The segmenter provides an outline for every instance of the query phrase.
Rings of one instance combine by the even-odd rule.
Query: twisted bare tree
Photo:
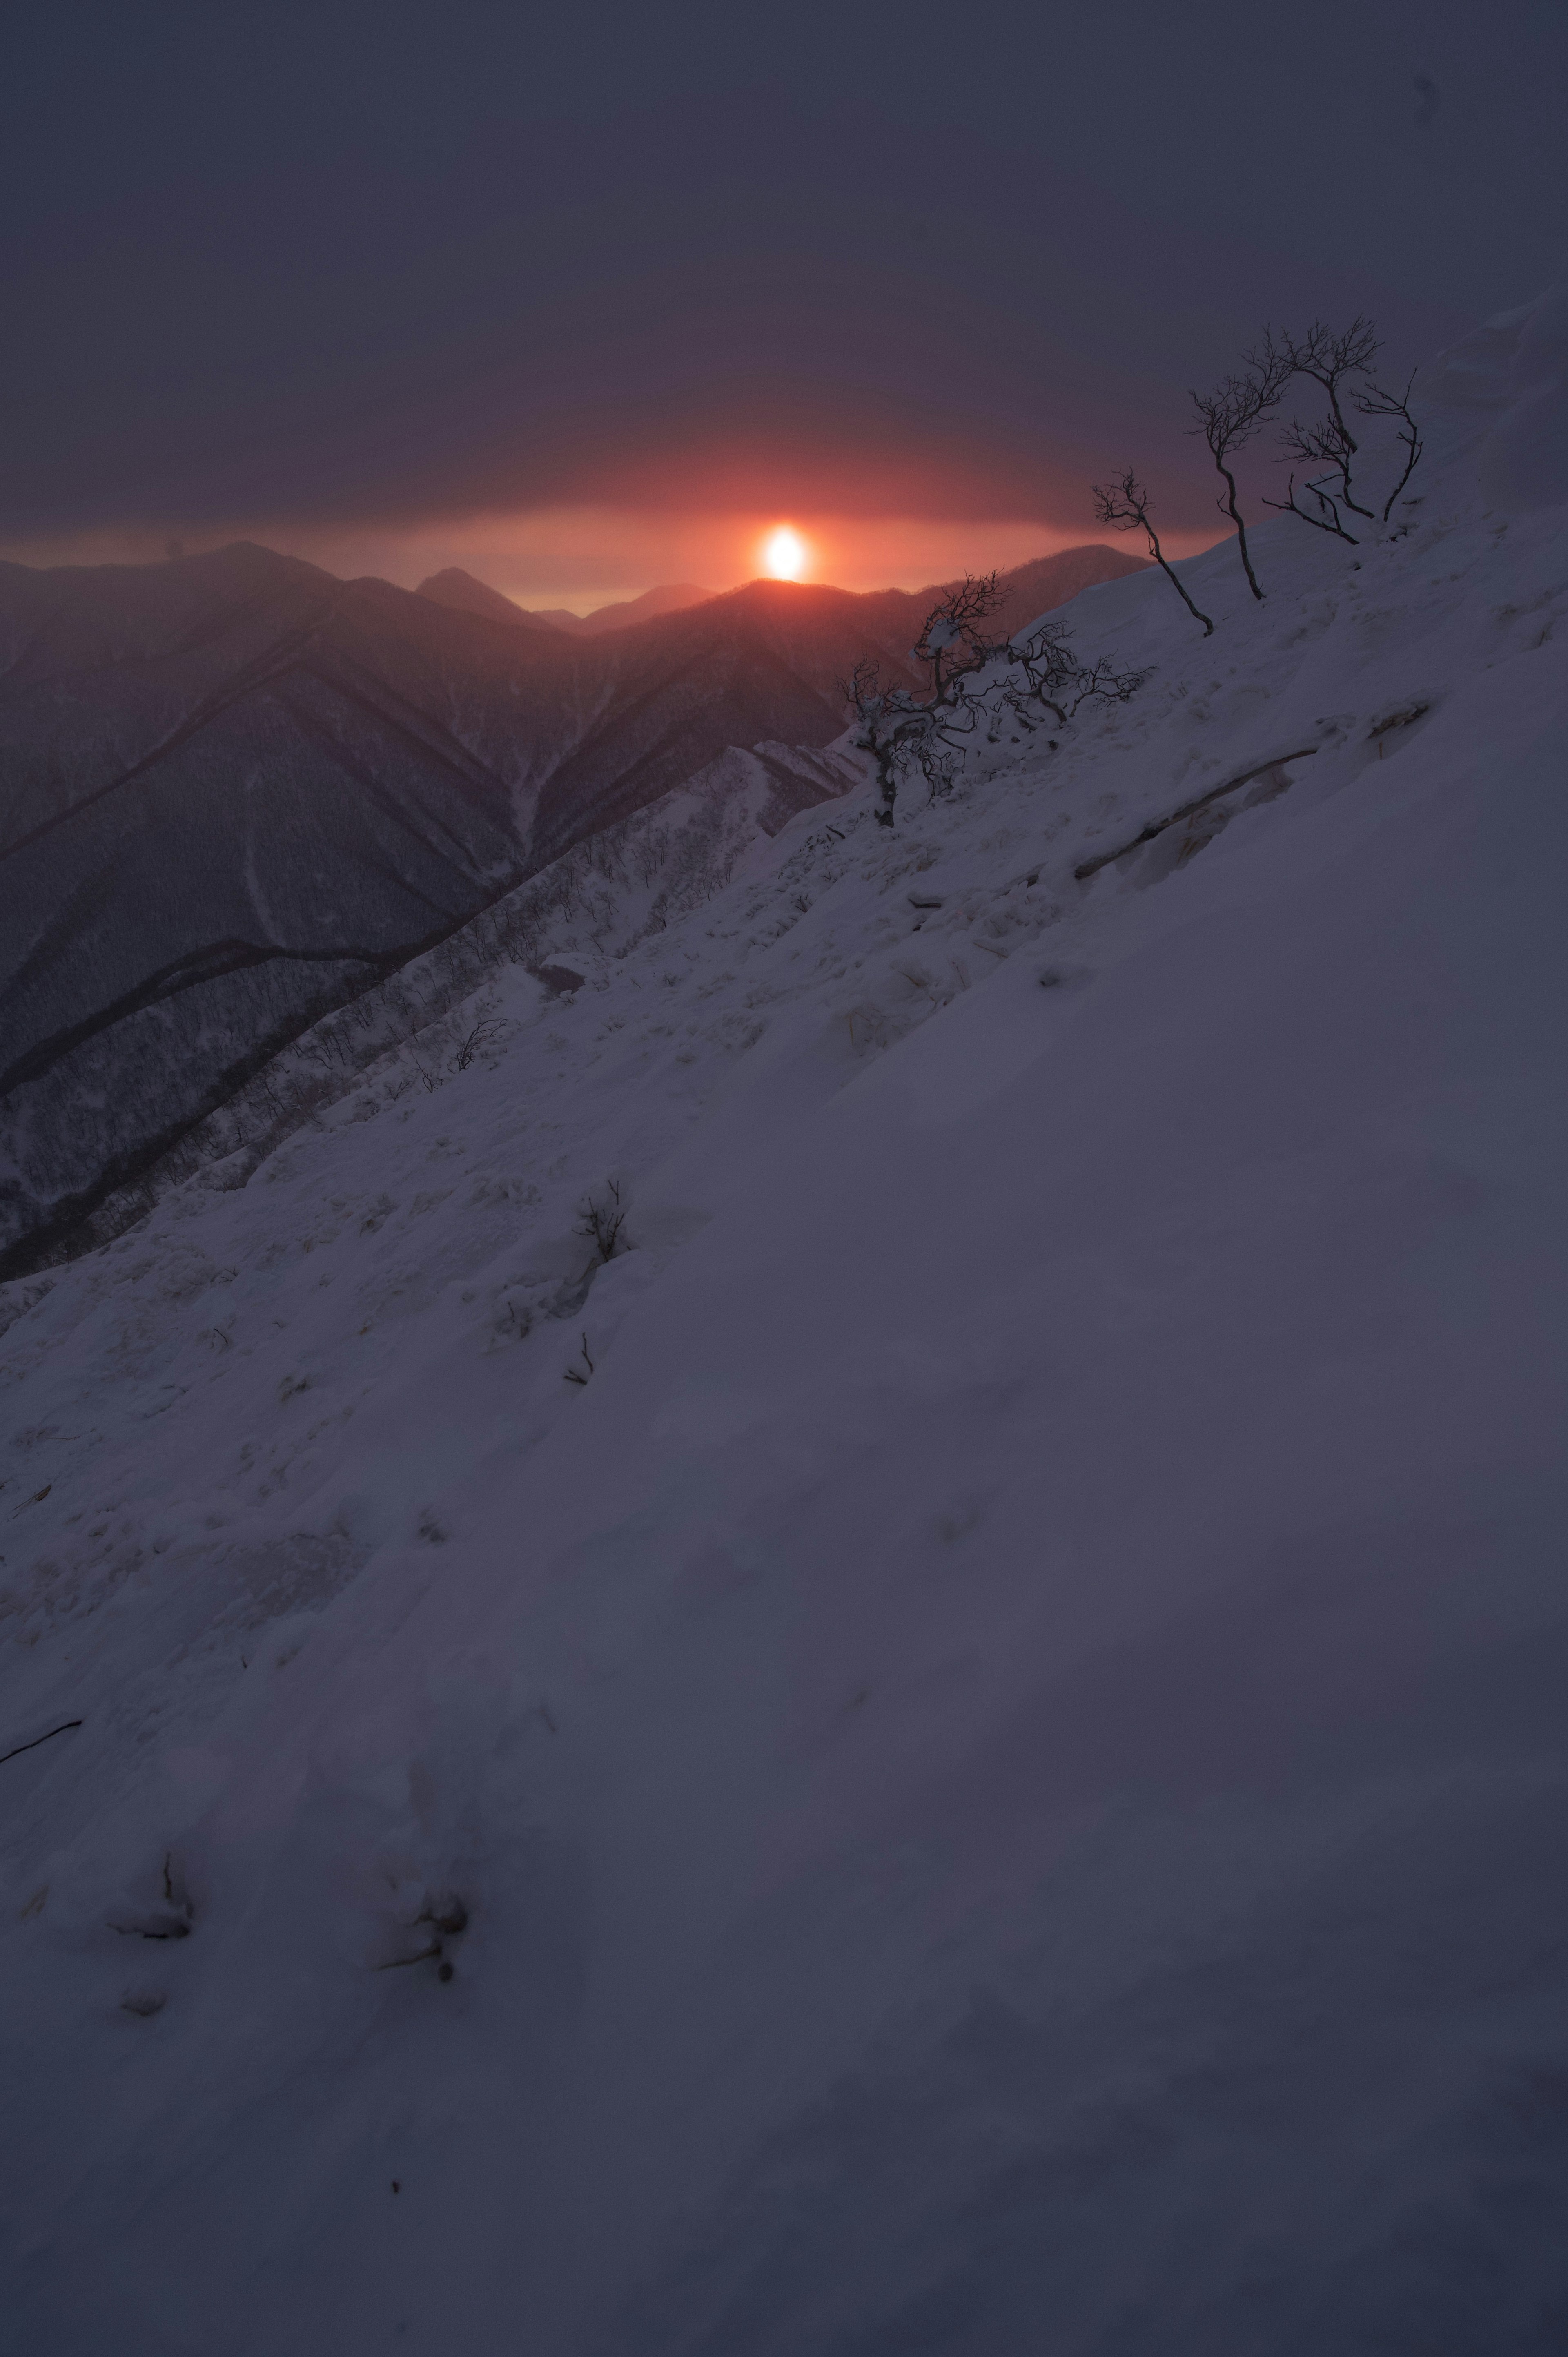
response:
[[[1130,467],[1114,484],[1091,486],[1097,522],[1112,529],[1123,532],[1140,529],[1145,533],[1150,556],[1159,565],[1194,618],[1203,625],[1205,636],[1213,634],[1214,622],[1197,607],[1188,592],[1164,556],[1157,533],[1150,518],[1148,492]]]
[[[1380,345],[1372,320],[1359,314],[1343,332],[1336,333],[1321,321],[1315,321],[1299,339],[1283,329],[1276,339],[1273,330],[1267,328],[1258,346],[1246,356],[1249,365],[1263,375],[1283,369],[1286,376],[1304,375],[1317,383],[1326,398],[1334,436],[1352,457],[1359,447],[1344,413],[1340,393],[1349,379],[1369,375]]]
[[[1088,701],[1127,703],[1152,675],[1152,668],[1120,671],[1109,657],[1101,657],[1086,667],[1072,651],[1069,627],[1047,616],[1021,640],[1009,642],[1004,651],[1012,670],[1000,687],[1000,700],[1025,726],[1034,726],[1026,708],[1032,703],[1051,713],[1059,726],[1067,726]]]
[[[1400,440],[1407,453],[1407,463],[1381,511],[1384,524],[1422,453],[1422,440],[1407,404],[1413,374],[1401,394],[1379,387],[1370,374],[1380,347],[1372,321],[1359,316],[1340,333],[1316,320],[1302,338],[1269,329],[1247,360],[1261,372],[1280,367],[1315,382],[1324,393],[1328,414],[1313,424],[1293,419],[1281,432],[1280,440],[1287,457],[1330,470],[1306,479],[1300,501],[1293,471],[1284,501],[1264,502],[1357,545],[1357,539],[1341,518],[1340,506],[1370,522],[1378,520],[1376,511],[1355,497],[1351,464],[1359,457],[1359,445],[1346,414],[1347,406],[1362,416],[1400,418]]]
[[[986,626],[1005,598],[997,572],[983,576],[968,576],[929,609],[910,656],[927,670],[927,694],[918,697],[900,684],[885,689],[875,660],[864,658],[839,689],[860,723],[859,745],[875,759],[881,804],[876,823],[891,827],[898,781],[918,762],[933,794],[950,790],[962,749],[958,740],[972,732],[979,715],[963,683],[993,661],[1004,644]]]
[[[1287,455],[1310,467],[1327,467],[1338,485],[1336,492],[1326,488],[1331,476],[1309,478],[1303,488],[1307,505],[1298,502],[1294,472],[1290,477],[1285,501],[1264,500],[1264,504],[1287,512],[1354,545],[1358,543],[1340,517],[1340,506],[1370,521],[1374,512],[1357,500],[1352,483],[1352,466],[1359,447],[1346,416],[1342,398],[1351,379],[1368,374],[1380,348],[1373,322],[1359,314],[1344,331],[1336,332],[1321,320],[1314,321],[1302,338],[1270,328],[1247,358],[1250,366],[1262,376],[1283,371],[1286,380],[1303,375],[1320,386],[1327,404],[1327,416],[1311,424],[1294,418],[1282,429],[1279,439]]]
[[[1226,488],[1217,503],[1235,525],[1240,559],[1252,596],[1261,602],[1264,598],[1252,565],[1231,461],[1252,438],[1281,401],[1292,372],[1283,357],[1268,349],[1262,358],[1247,360],[1242,376],[1227,375],[1210,393],[1190,393],[1198,423],[1191,430],[1202,436]]]
[[[1396,393],[1371,383],[1354,396],[1354,405],[1360,414],[1368,417],[1399,419],[1402,423],[1396,438],[1406,452],[1406,463],[1381,511],[1381,522],[1387,525],[1394,504],[1403,491],[1423,452],[1423,439],[1408,405],[1415,373],[1413,369],[1402,393]]]
[[[840,690],[859,723],[858,745],[876,761],[879,824],[892,826],[899,783],[913,767],[920,769],[931,800],[950,792],[965,758],[967,742],[983,717],[990,721],[989,741],[997,741],[996,724],[1004,709],[1026,730],[1040,726],[1030,705],[1050,712],[1064,727],[1087,700],[1126,702],[1151,674],[1146,671],[1121,671],[1105,656],[1085,667],[1071,651],[1068,626],[1047,617],[1018,643],[997,637],[987,627],[1004,596],[995,575],[966,580],[931,609],[910,655],[928,668],[928,691],[922,698],[901,683],[884,688],[877,662],[863,658]]]
[[[1293,468],[1283,501],[1264,498],[1263,504],[1357,546],[1345,515],[1378,522],[1377,511],[1358,496],[1353,472],[1362,457],[1351,416],[1397,421],[1405,465],[1380,511],[1385,525],[1423,454],[1423,440],[1409,404],[1414,372],[1400,393],[1380,385],[1370,375],[1380,347],[1373,320],[1359,314],[1343,331],[1315,319],[1303,336],[1270,328],[1242,358],[1242,373],[1227,375],[1209,393],[1191,393],[1197,425],[1225,488],[1217,503],[1235,526],[1238,551],[1253,598],[1264,597],[1252,561],[1233,461],[1281,404],[1292,381],[1304,376],[1321,389],[1327,413],[1314,422],[1293,417],[1277,437],[1286,457],[1308,470],[1299,488]],[[1097,521],[1112,531],[1144,531],[1151,555],[1208,636],[1215,625],[1197,606],[1164,555],[1149,513],[1148,493],[1131,468],[1115,483],[1091,486]]]

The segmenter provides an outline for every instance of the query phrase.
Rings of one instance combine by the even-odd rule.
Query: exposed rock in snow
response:
[[[1479,470],[1541,315],[1529,312],[1450,361],[1418,493],[1386,537],[1354,551],[1282,518],[1256,535],[1263,608],[1220,548],[1190,568],[1217,634],[1205,640],[1156,575],[1079,598],[1078,638],[1158,672],[1141,695],[1046,750],[1036,739],[980,749],[951,799],[874,824],[868,790],[752,830],[730,881],[684,915],[639,823],[693,844],[789,788],[775,749],[629,827],[576,884],[519,918],[442,1035],[391,1046],[275,1151],[174,1189],[133,1232],[70,1266],[6,1288],[4,2268],[16,2348],[234,2357],[451,2343],[534,2357],[1012,2357],[1551,2348],[1568,2309],[1562,2087],[1568,2083],[1561,901],[1568,511],[1489,507]],[[612,1183],[628,1212],[605,1261],[584,1223]]]

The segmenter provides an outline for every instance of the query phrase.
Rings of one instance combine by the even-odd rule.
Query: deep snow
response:
[[[3,2348],[62,2357],[252,2357],[430,2345],[547,2357],[875,2357],[1558,2350],[1568,2333],[1562,1059],[1568,511],[1532,503],[1568,428],[1562,300],[1496,322],[1432,372],[1432,447],[1401,532],[1350,551],[1284,518],[1256,534],[1262,609],[1223,547],[1189,569],[1219,630],[1206,642],[1157,575],[1091,590],[1069,610],[1082,649],[1160,666],[1137,701],[1061,742],[985,747],[958,797],[875,828],[868,791],[793,821],[717,899],[617,957],[562,917],[551,950],[588,977],[568,999],[503,966],[485,985],[503,1033],[468,1069],[417,1074],[403,1050],[235,1188],[207,1172],[105,1252],[6,1292],[2,1750],[81,1720],[5,1763]],[[635,1247],[584,1289],[577,1206],[616,1179]],[[1081,881],[1074,873],[1212,786],[1251,783]]]

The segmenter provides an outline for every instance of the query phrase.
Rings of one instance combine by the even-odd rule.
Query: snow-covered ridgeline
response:
[[[124,1234],[171,1190],[200,1173],[205,1186],[241,1187],[280,1144],[361,1086],[354,1118],[368,1118],[416,1085],[431,1090],[452,1071],[469,1068],[476,1031],[489,1047],[506,1035],[489,986],[499,967],[521,964],[553,996],[589,978],[602,987],[604,972],[642,941],[718,893],[797,810],[842,794],[860,779],[863,765],[852,750],[762,744],[753,748],[728,748],[684,784],[582,842],[422,955],[325,1017],[284,1049],[212,1114],[186,1132],[159,1160],[74,1226],[59,1249],[72,1257]],[[113,1124],[112,1091],[93,1109],[101,1122]],[[37,1295],[37,1286],[15,1290],[12,1302]],[[576,958],[576,967],[556,968],[560,953]]]
[[[1398,534],[1351,552],[1285,519],[1256,534],[1263,608],[1223,548],[1189,569],[1219,628],[1206,642],[1156,576],[1092,590],[1070,610],[1081,650],[1158,667],[1140,698],[1062,741],[986,747],[957,796],[876,830],[865,791],[792,821],[716,899],[615,957],[564,911],[543,948],[588,979],[562,999],[509,963],[486,977],[495,1049],[424,1086],[403,1049],[230,1190],[193,1180],[107,1251],[9,1294],[0,1750],[64,1729],[5,1763],[9,2334],[63,2352],[304,2352],[425,2339],[642,2357],[903,2351],[1369,2349],[1536,2347],[1561,2301],[1562,1945],[1562,921],[1568,518],[1547,469],[1564,436],[1563,305],[1488,329],[1439,371],[1432,454]],[[589,1274],[579,1206],[616,1181],[636,1249]]]

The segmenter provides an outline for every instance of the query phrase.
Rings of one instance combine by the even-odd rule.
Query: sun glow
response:
[[[763,561],[767,575],[778,579],[799,580],[806,568],[809,551],[801,536],[788,525],[780,525],[768,534],[763,544]]]

